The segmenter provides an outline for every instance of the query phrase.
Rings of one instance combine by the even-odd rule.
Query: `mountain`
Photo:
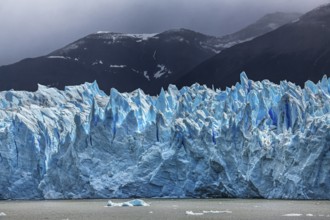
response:
[[[221,44],[223,49],[228,48],[237,44],[245,42],[272,31],[290,22],[297,20],[303,14],[297,13],[291,13],[277,12],[275,13],[267,14],[258,20],[254,23],[242,29],[237,32],[224,36],[220,38]]]
[[[31,59],[26,59],[14,64],[0,67],[0,90],[7,90],[11,89],[35,91],[38,83],[63,89],[67,85],[75,85],[96,80],[102,90],[108,93],[112,87],[124,92],[140,88],[149,94],[158,94],[162,86],[166,88],[170,83],[174,83],[190,70],[202,62],[212,57],[223,49],[244,41],[250,40],[254,37],[262,34],[296,18],[299,14],[289,14],[277,13],[266,16],[252,25],[234,34],[222,37],[209,36],[186,29],[171,30],[158,34],[129,34],[102,32],[91,34],[45,56]]]
[[[167,31],[159,34],[125,34],[105,32],[99,32],[85,37],[45,56],[32,59],[27,59],[12,65],[0,67],[0,74],[2,78],[0,85],[0,89],[21,89],[33,91],[37,90],[37,83],[53,86],[63,89],[65,85],[74,85],[83,83],[87,81],[91,82],[97,80],[101,88],[108,93],[113,86],[120,91],[131,91],[140,87],[147,92],[153,92],[156,87],[158,93],[162,85],[168,81],[172,81],[181,76],[177,73],[185,72],[192,68],[197,64],[216,54],[212,45],[208,44],[208,41],[214,41],[216,38],[185,29]]]
[[[64,91],[39,85],[37,92],[13,91],[0,92],[0,177],[0,199],[49,199],[94,198],[171,197],[177,198],[190,197],[280,198],[291,199],[330,199],[330,144],[330,79],[325,77],[317,84],[308,80],[304,89],[291,83],[282,82],[279,86],[268,81],[256,82],[249,80],[243,72],[240,83],[233,87],[224,91],[211,89],[197,84],[179,90],[172,84],[167,91],[162,90],[158,97],[145,95],[141,89],[130,93],[120,93],[114,88],[109,96],[99,89],[96,82],[66,87]]]
[[[239,78],[239,74],[244,70],[252,80],[257,80],[268,79],[277,83],[283,80],[288,80],[296,83],[302,86],[306,80],[317,81],[323,74],[330,74],[330,4],[320,7],[307,13],[295,21],[285,25],[273,31],[247,42],[237,45],[225,50],[199,65],[178,81],[178,85],[182,86],[192,84],[196,82],[223,88],[233,85]]]

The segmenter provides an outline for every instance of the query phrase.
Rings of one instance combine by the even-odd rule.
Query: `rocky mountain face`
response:
[[[190,70],[202,62],[212,57],[224,49],[239,43],[250,40],[257,36],[261,35],[297,18],[299,14],[289,14],[277,13],[268,15],[246,28],[236,33],[222,37],[209,36],[186,29],[171,30],[158,34],[126,34],[107,32],[100,32],[89,35],[45,56],[31,59],[26,59],[14,64],[0,67],[0,74],[2,79],[0,83],[0,90],[7,90],[11,89],[35,91],[38,83],[63,89],[67,85],[75,85],[96,80],[102,90],[108,93],[113,87],[123,92],[132,91],[138,88],[149,94],[158,94],[162,87],[167,88],[170,83],[174,83],[184,76]]]
[[[242,71],[246,71],[247,75],[252,79],[257,80],[267,79],[278,83],[282,80],[287,80],[298,84],[303,85],[306,80],[316,81],[325,74],[330,74],[330,5],[324,5],[304,15],[298,19],[275,30],[252,40],[232,47],[223,51],[195,68],[178,81],[179,86],[190,85],[196,82],[223,88],[233,85],[239,79],[239,75]]]

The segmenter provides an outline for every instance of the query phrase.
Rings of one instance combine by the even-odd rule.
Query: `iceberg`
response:
[[[226,210],[224,211],[217,211],[211,210],[207,211],[203,210],[202,212],[196,212],[190,211],[186,211],[186,215],[190,215],[201,216],[205,214],[230,214],[233,212],[231,211]]]
[[[107,206],[112,207],[124,207],[141,206],[150,206],[149,204],[144,201],[140,199],[133,199],[135,200],[126,201],[128,202],[118,203],[113,202],[110,200],[108,201]]]
[[[7,216],[4,212],[0,212],[0,216]]]
[[[304,89],[290,82],[283,81],[278,86],[266,80],[254,82],[242,72],[240,82],[230,88],[214,90],[197,84],[179,90],[171,84],[166,91],[162,89],[158,96],[149,96],[138,90],[131,93],[120,93],[115,89],[111,89],[109,96],[99,89],[97,83],[88,83],[78,86],[69,86],[62,90],[39,85],[37,92],[15,91],[0,91],[0,199],[68,199],[91,198],[138,198],[155,197],[178,198],[207,198],[212,197],[298,199],[330,199],[330,86],[330,79],[323,77],[317,84],[307,80]]]

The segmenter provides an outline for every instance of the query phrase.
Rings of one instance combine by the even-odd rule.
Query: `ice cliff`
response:
[[[281,82],[280,86],[265,80],[261,82],[253,82],[242,73],[240,83],[223,91],[210,89],[197,84],[179,90],[174,86],[170,86],[167,91],[162,90],[157,97],[145,95],[141,90],[122,94],[113,88],[109,96],[99,89],[96,83],[86,83],[80,86],[66,87],[64,91],[42,86],[35,92],[13,91],[0,92],[0,199],[22,199],[41,198],[52,199],[65,198],[142,197],[243,197],[311,199],[330,199],[330,79],[324,77],[317,85],[310,81],[306,82],[304,89],[289,82]]]

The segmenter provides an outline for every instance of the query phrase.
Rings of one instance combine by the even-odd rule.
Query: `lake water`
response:
[[[123,220],[129,219],[138,220],[163,220],[167,219],[171,220],[190,219],[225,219],[237,220],[241,219],[254,220],[259,219],[265,220],[272,219],[276,220],[281,219],[302,219],[330,219],[330,201],[302,201],[280,200],[269,200],[215,199],[145,199],[143,200],[151,205],[148,207],[106,207],[107,200],[97,200],[33,201],[0,201],[0,220],[77,220],[96,220],[100,219]],[[114,202],[122,202],[128,200],[111,200]]]

